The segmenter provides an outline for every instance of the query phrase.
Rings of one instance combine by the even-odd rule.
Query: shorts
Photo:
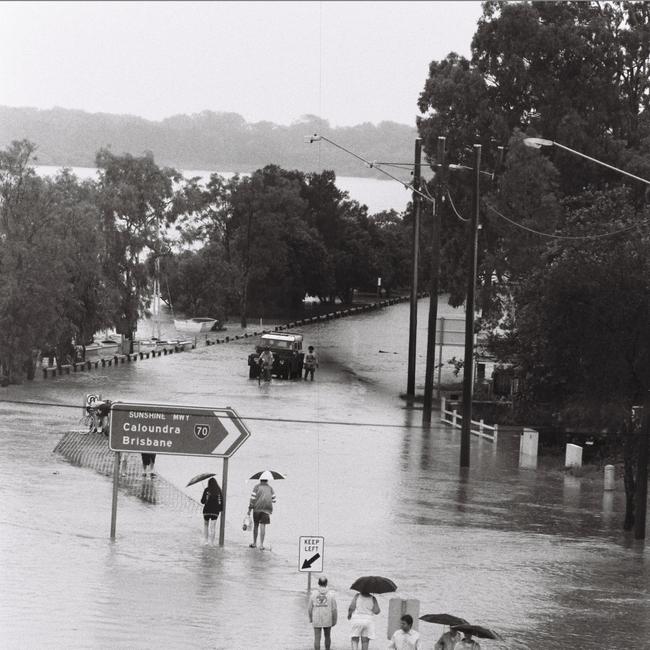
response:
[[[364,637],[370,639],[375,639],[375,627],[374,620],[370,619],[357,619],[351,618],[351,630],[350,637]]]
[[[143,453],[141,455],[143,465],[146,466],[154,463],[157,454]]]
[[[203,514],[204,520],[206,522],[210,520],[217,520],[219,516],[220,513],[205,513]]]
[[[253,520],[255,524],[270,524],[270,516],[268,513],[259,511],[261,512],[253,512]]]

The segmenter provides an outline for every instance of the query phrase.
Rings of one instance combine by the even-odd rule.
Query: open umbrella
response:
[[[186,486],[189,486],[207,479],[211,477],[215,476],[215,473],[201,473],[192,478],[187,484]]]
[[[418,618],[421,620],[427,622],[451,626],[456,626],[465,624],[469,624],[465,619],[448,614],[444,613],[439,614],[426,614]]]
[[[393,581],[387,578],[379,576],[364,576],[359,578],[351,585],[350,589],[358,591],[362,593],[372,593],[379,594],[397,591],[397,586]]]
[[[463,632],[467,632],[480,638],[498,640],[502,640],[502,637],[496,632],[488,628],[477,625],[470,624],[455,625],[452,626],[453,629]]]
[[[280,473],[276,471],[270,470],[265,470],[257,472],[250,477],[250,479],[260,479],[264,480],[277,479],[283,479],[286,477]]]

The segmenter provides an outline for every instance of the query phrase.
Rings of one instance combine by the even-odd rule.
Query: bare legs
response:
[[[266,524],[262,523],[258,524],[256,521],[253,528],[253,547],[257,545],[258,530],[259,530],[260,542],[260,548],[264,549],[265,532]]]
[[[217,519],[213,519],[211,520],[204,520],[204,538],[205,544],[211,543],[213,546],[215,542],[216,530],[216,525]]]
[[[330,650],[331,646],[331,628],[329,627],[319,628],[321,627],[314,627],[314,650],[320,650],[321,629],[324,633],[325,645],[325,650]]]

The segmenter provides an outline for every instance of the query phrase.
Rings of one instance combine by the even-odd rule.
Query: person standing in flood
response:
[[[360,640],[362,650],[368,650],[370,640],[375,638],[375,631],[374,616],[380,613],[380,609],[376,597],[369,593],[360,593],[355,595],[349,607],[348,614],[348,618],[351,623],[351,644],[352,650],[358,650]]]
[[[310,597],[308,608],[308,615],[314,629],[314,650],[320,650],[321,631],[324,635],[325,643],[325,649],[330,650],[331,646],[331,628],[337,623],[337,605],[334,593],[328,589],[328,580],[326,576],[322,575],[318,581],[318,589],[313,591]]]
[[[143,468],[143,477],[148,477],[152,478],[155,477],[154,468],[156,454],[146,453],[141,453],[141,457]]]
[[[313,382],[314,377],[314,373],[319,364],[318,359],[318,355],[314,350],[314,346],[309,346],[307,354],[304,354],[303,365],[305,372],[304,376],[304,380],[307,380],[310,375]]]
[[[260,550],[265,550],[264,542],[266,525],[270,524],[270,516],[273,511],[273,505],[276,501],[276,497],[273,488],[269,485],[268,480],[272,477],[270,473],[265,471],[261,475],[259,483],[254,487],[250,497],[248,511],[249,516],[253,511],[253,542],[249,546],[254,549],[257,545],[258,530],[260,535]]]
[[[457,643],[461,641],[463,636],[462,633],[457,630],[450,628],[450,630],[444,633],[438,640],[434,646],[434,650],[454,650]]]
[[[210,478],[201,498],[201,503],[204,504],[203,512],[204,524],[204,538],[206,544],[210,542],[214,544],[216,532],[216,522],[223,508],[223,497],[221,489],[214,477]]]

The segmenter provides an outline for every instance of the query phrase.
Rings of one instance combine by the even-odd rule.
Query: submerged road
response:
[[[316,535],[325,537],[324,570],[337,594],[341,614],[332,634],[333,648],[349,648],[349,624],[344,615],[353,594],[348,587],[359,575],[380,574],[395,580],[401,597],[421,599],[421,613],[448,612],[500,631],[505,642],[480,641],[483,648],[650,648],[650,563],[646,549],[620,532],[622,484],[613,495],[603,493],[601,480],[569,477],[544,462],[537,471],[518,469],[512,440],[502,440],[498,448],[473,438],[470,473],[458,471],[459,433],[443,425],[420,429],[421,412],[407,409],[399,398],[406,381],[408,303],[303,329],[306,344],[315,344],[322,360],[314,382],[274,382],[264,387],[246,378],[250,340],[202,348],[161,359],[0,389],[0,400],[56,402],[58,409],[1,402],[0,509],[0,635],[4,648],[196,648],[289,650],[314,647],[305,610],[307,575],[298,572],[298,537]],[[178,490],[178,500],[148,498],[132,489],[120,491],[116,542],[110,540],[111,477],[73,464],[52,451],[66,430],[79,428],[80,404],[87,391],[125,401],[231,407],[241,415],[253,435],[230,461],[225,547],[203,546],[201,517],[189,499],[198,501],[203,486],[183,487],[193,474],[213,470],[221,478],[220,460],[158,455],[156,469],[161,479],[143,487],[143,492]],[[268,532],[271,552],[249,549],[250,535],[240,530],[255,471],[268,468],[286,473],[286,480],[274,482],[278,502]],[[384,648],[389,596],[379,596],[378,636],[370,648]],[[422,622],[419,629],[429,649],[444,628]],[[418,382],[422,384],[424,332],[420,330]],[[426,323],[426,303],[421,301],[420,323]]]

